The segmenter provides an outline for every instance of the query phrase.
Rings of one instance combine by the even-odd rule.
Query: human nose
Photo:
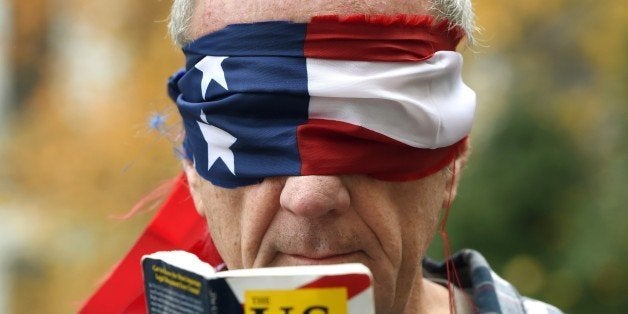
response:
[[[339,177],[335,176],[294,176],[287,179],[280,195],[280,205],[285,209],[299,216],[314,218],[322,216],[330,212],[347,209],[350,205],[350,198],[349,193],[345,185]]]

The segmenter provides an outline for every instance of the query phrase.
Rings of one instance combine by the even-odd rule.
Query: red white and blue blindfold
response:
[[[362,174],[383,180],[398,181],[419,179],[438,171],[451,162],[470,132],[476,103],[475,94],[461,79],[462,56],[454,50],[464,33],[460,29],[450,27],[446,22],[435,24],[431,18],[423,16],[354,16],[346,18],[325,16],[313,18],[308,24],[279,21],[232,25],[202,37],[183,48],[186,58],[186,68],[170,77],[169,92],[182,114],[186,134],[184,148],[199,174],[216,185],[231,188],[257,183],[271,176]]]

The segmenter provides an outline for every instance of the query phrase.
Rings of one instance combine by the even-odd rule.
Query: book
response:
[[[143,256],[142,263],[147,309],[150,314],[173,313],[247,314],[374,314],[374,304],[372,274],[366,266],[357,263],[330,265],[296,266],[261,268],[215,271],[213,267],[197,258],[194,254],[183,251],[163,251]]]

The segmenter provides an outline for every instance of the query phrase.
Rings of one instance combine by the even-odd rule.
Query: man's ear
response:
[[[205,216],[203,209],[202,197],[200,197],[201,186],[201,182],[202,178],[200,178],[194,166],[190,160],[186,159],[182,159],[182,163],[183,169],[186,175],[189,186],[190,193],[195,205],[196,210],[200,216]]]
[[[460,146],[455,161],[445,168],[446,186],[445,195],[442,206],[444,208],[446,208],[452,204],[455,199],[457,192],[457,188],[459,184],[463,171],[467,163],[468,158],[470,154],[470,139],[466,138]]]

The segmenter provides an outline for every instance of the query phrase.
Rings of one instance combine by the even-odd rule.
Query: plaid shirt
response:
[[[559,314],[563,312],[551,305],[522,296],[518,292],[512,285],[493,272],[486,260],[479,252],[465,248],[450,257],[454,264],[457,273],[460,279],[461,288],[472,300],[475,310],[471,309],[471,313],[544,314]],[[426,278],[441,284],[447,280],[446,262],[437,262],[427,258],[423,262],[423,271]],[[464,299],[456,298],[456,303],[464,302]],[[455,308],[461,308],[458,303]]]

